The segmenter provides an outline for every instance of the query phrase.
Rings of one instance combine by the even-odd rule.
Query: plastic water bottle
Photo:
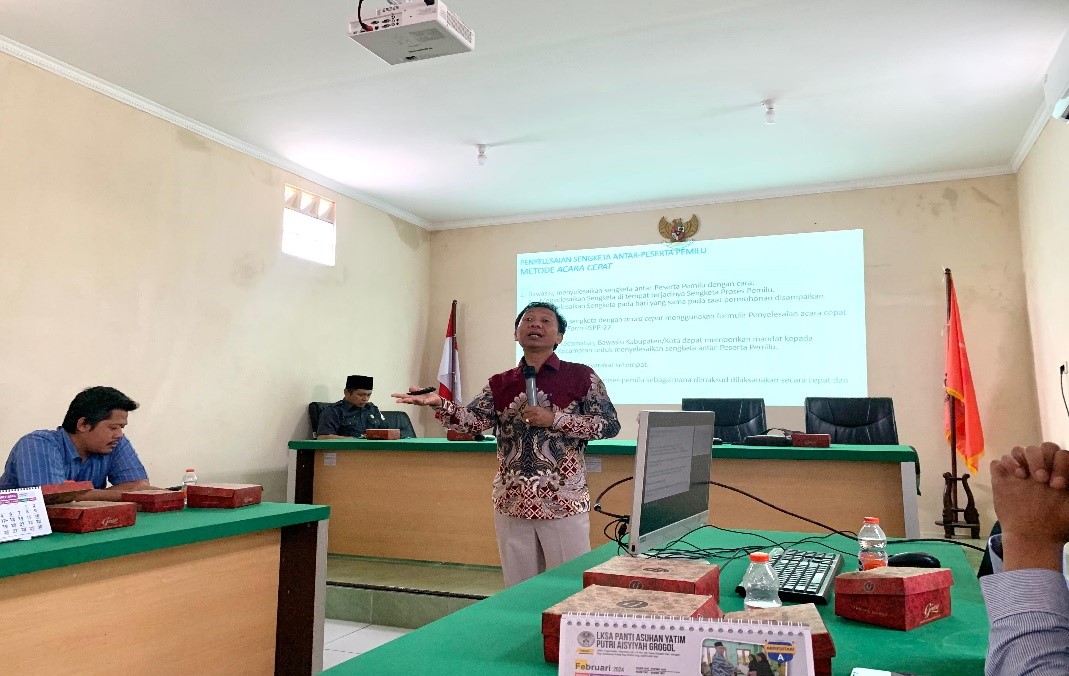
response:
[[[746,595],[744,601],[745,608],[750,609],[781,607],[782,603],[779,597],[779,580],[769,561],[769,554],[765,552],[755,552],[750,554],[750,564],[742,582]]]
[[[194,485],[198,483],[198,479],[193,468],[185,469],[185,473],[182,479],[183,490],[190,485]]]
[[[865,517],[863,525],[858,534],[859,551],[858,560],[860,570],[868,570],[888,565],[888,555],[886,549],[887,538],[881,528],[877,517]]]

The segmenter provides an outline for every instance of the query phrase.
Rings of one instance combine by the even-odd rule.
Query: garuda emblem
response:
[[[698,231],[700,226],[698,216],[693,214],[690,219],[684,222],[681,218],[674,219],[670,222],[665,217],[661,217],[658,227],[659,232],[666,242],[673,243],[682,242],[693,237]]]

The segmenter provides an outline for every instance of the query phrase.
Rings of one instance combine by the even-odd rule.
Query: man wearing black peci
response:
[[[386,427],[384,417],[377,407],[369,401],[373,390],[373,377],[359,375],[350,375],[347,379],[342,399],[323,411],[320,416],[316,432],[318,439],[342,439],[363,437],[367,429],[381,429]]]

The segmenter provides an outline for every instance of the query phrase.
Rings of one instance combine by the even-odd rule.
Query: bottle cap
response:
[[[758,563],[767,563],[769,560],[769,554],[765,552],[752,552],[749,556],[751,562]]]
[[[196,471],[192,468],[189,468],[184,471],[188,472],[192,472]]]
[[[869,524],[879,524],[879,521],[880,522],[878,517],[864,517],[864,523]]]

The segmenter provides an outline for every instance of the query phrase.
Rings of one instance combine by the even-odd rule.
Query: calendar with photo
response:
[[[772,622],[602,615],[567,613],[561,618],[559,676],[574,676],[596,674],[612,674],[618,676],[665,676],[677,674],[695,676],[813,676],[814,668],[811,633],[808,626]]]
[[[47,516],[43,495],[40,487],[0,490],[0,542],[15,540],[27,540],[33,537],[50,534],[52,532]]]

